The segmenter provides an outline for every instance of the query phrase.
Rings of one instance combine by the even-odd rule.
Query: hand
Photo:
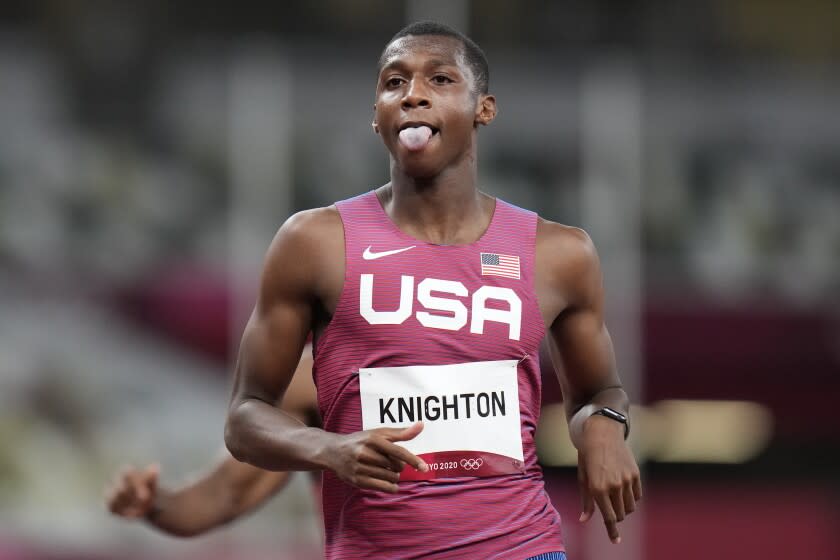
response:
[[[127,518],[143,518],[153,509],[157,492],[157,484],[159,472],[159,464],[154,464],[141,471],[130,466],[123,467],[110,486],[106,488],[105,498],[108,508],[113,514]]]
[[[584,523],[592,517],[595,503],[599,506],[610,540],[617,545],[621,541],[617,524],[635,510],[635,504],[642,496],[640,472],[629,448],[624,441],[624,425],[602,416],[595,415],[587,419],[583,429],[583,435],[578,457],[578,476],[581,489],[582,503],[582,513],[579,520]]]
[[[399,474],[407,464],[424,473],[429,469],[424,461],[394,442],[411,440],[423,430],[423,422],[418,422],[406,428],[379,428],[340,436],[330,453],[332,460],[331,468],[340,479],[356,487],[394,493],[398,491]]]

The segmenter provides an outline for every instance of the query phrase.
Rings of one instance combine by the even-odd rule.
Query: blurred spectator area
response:
[[[290,103],[273,108],[286,123],[289,182],[267,176],[266,192],[291,186],[293,209],[321,205],[383,183],[386,176],[382,149],[369,127],[375,56],[404,14],[400,3],[366,1],[352,4],[291,2],[246,13],[223,3],[137,3],[84,2],[6,2],[7,18],[0,20],[0,111],[4,132],[0,142],[0,256],[15,271],[61,269],[60,283],[122,285],[155,269],[188,262],[223,270],[228,262],[227,229],[232,192],[231,95],[243,67],[261,69],[290,91]],[[835,155],[840,133],[840,114],[835,110],[840,84],[830,62],[838,47],[826,34],[838,17],[830,1],[810,0],[794,9],[782,2],[694,2],[556,3],[534,1],[485,5],[470,12],[472,30],[490,57],[501,114],[492,127],[482,131],[482,179],[485,189],[558,220],[578,225],[580,178],[580,90],[589,73],[616,58],[629,62],[641,81],[643,126],[643,239],[646,281],[654,294],[699,294],[720,302],[768,301],[822,307],[840,288],[840,219],[840,165]],[[269,211],[257,215],[263,243],[285,217]]]

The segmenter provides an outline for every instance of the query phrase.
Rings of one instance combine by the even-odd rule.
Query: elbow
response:
[[[224,433],[224,441],[227,449],[232,456],[237,460],[241,462],[247,462],[245,455],[245,447],[242,441],[242,433],[241,426],[242,422],[241,413],[237,407],[230,410],[226,421]]]

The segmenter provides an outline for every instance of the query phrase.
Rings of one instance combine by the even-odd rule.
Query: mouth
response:
[[[439,128],[429,123],[421,121],[410,121],[402,124],[398,129],[398,133],[406,129],[411,128],[428,127],[432,132],[432,136],[439,134],[440,130]]]

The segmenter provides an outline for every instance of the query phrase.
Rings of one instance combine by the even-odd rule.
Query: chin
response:
[[[443,167],[436,163],[427,162],[415,160],[416,161],[403,161],[399,162],[399,167],[404,174],[415,179],[430,179],[435,177],[443,171]]]

